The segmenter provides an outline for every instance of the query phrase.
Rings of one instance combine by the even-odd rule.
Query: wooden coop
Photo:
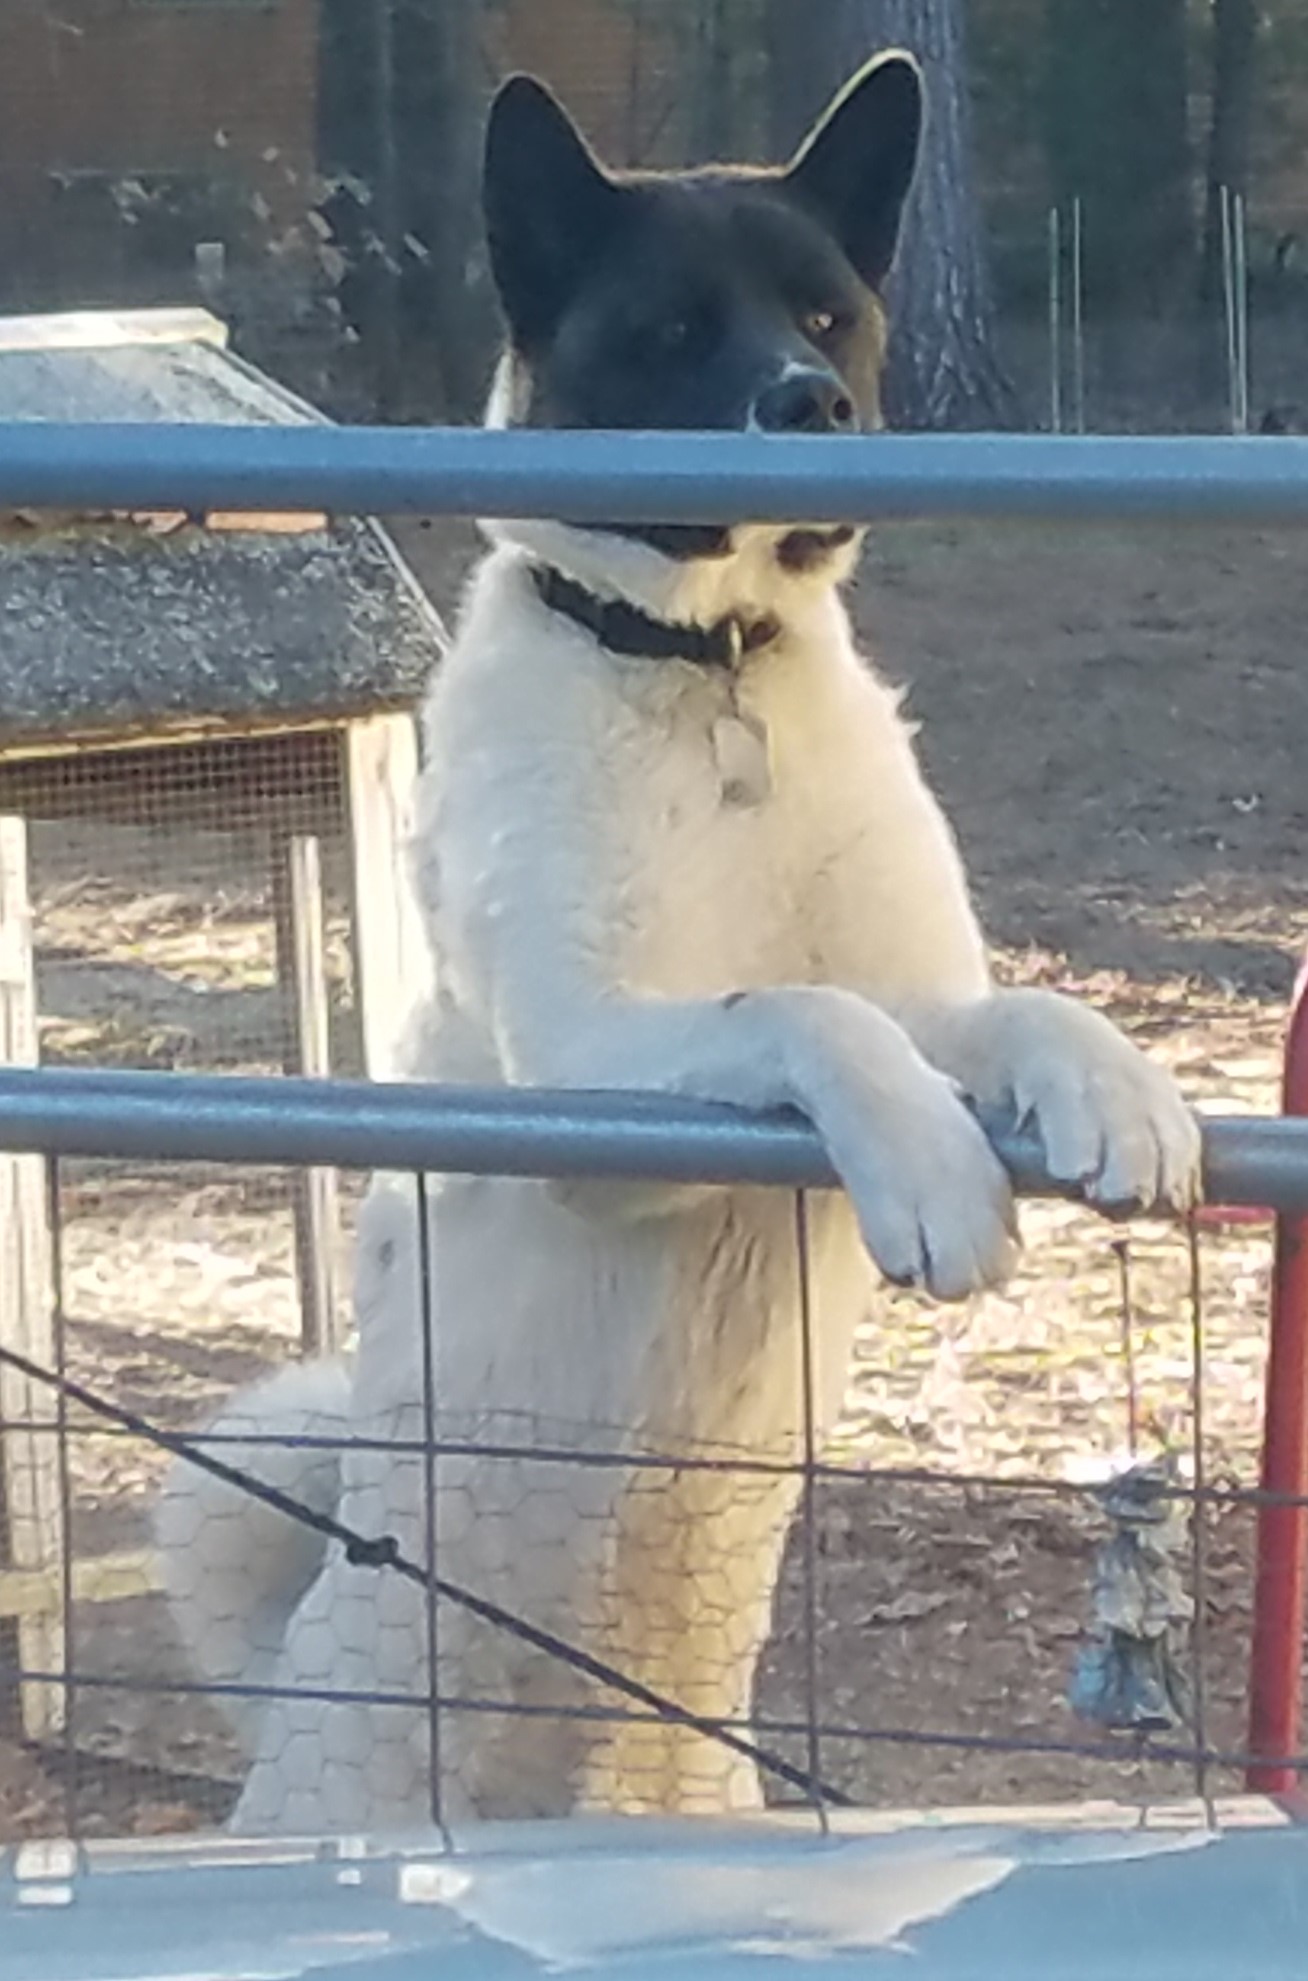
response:
[[[383,530],[373,523],[307,515],[0,514],[0,1062],[97,1064],[389,1076],[398,1029],[423,968],[422,944],[403,870],[402,843],[416,768],[415,704],[443,645],[439,618]],[[321,416],[228,351],[222,324],[200,311],[0,320],[0,419],[297,423]],[[64,1595],[118,1587],[136,1571],[110,1558],[66,1563],[55,1438],[14,1427],[0,1433],[0,1670],[9,1649],[26,1669],[60,1670]],[[53,1365],[52,1236],[45,1169],[39,1158],[0,1157],[0,1339]],[[289,1179],[286,1215],[304,1350],[332,1348],[340,1326],[337,1176],[327,1171]],[[222,961],[231,872],[241,871],[247,924],[268,927],[257,989],[237,992],[193,972]],[[230,1032],[202,1050],[200,1028],[170,1020],[158,993],[179,983],[211,1029],[226,1010],[262,1012],[259,1038]],[[135,908],[165,893],[203,850],[208,882],[187,878],[190,921],[145,940]],[[0,1370],[0,1423],[50,1423],[57,1413],[50,1390]],[[59,1687],[22,1687],[23,1725],[34,1738],[58,1724]],[[186,967],[169,964],[185,937]]]

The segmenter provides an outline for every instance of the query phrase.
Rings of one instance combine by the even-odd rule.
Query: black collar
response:
[[[706,668],[730,668],[774,642],[781,634],[780,622],[770,616],[750,621],[731,614],[706,627],[660,620],[621,600],[603,600],[553,567],[535,566],[531,575],[545,605],[589,632],[610,652],[630,657],[663,660],[681,659]]]

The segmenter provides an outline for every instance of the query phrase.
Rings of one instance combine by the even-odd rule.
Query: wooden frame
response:
[[[36,1572],[49,1580],[58,1598],[47,1607],[18,1614],[14,1633],[20,1669],[58,1674],[65,1668],[64,1606],[59,1591],[66,1536],[60,1491],[56,1398],[53,1389],[9,1368],[0,1367],[0,1562],[17,1574]],[[38,1156],[0,1153],[0,1340],[43,1366],[53,1367],[56,1359],[52,1294],[51,1243],[44,1161]],[[13,815],[0,815],[0,1063],[10,1066],[36,1065],[38,1050],[25,821]],[[65,1696],[59,1684],[28,1681],[19,1686],[24,1733],[34,1740],[51,1736],[62,1723]]]
[[[352,902],[357,1004],[362,1028],[364,1064],[368,1077],[378,1080],[397,1078],[405,1030],[429,974],[426,944],[410,874],[408,850],[418,769],[417,729],[413,717],[408,712],[384,714],[351,724],[343,733],[343,766],[352,867]]]
[[[425,941],[408,877],[407,845],[418,766],[417,727],[409,712],[386,712],[323,728],[132,740],[35,757],[0,757],[0,1064],[36,1064],[38,1048],[27,853],[27,816],[89,818],[166,830],[199,818],[206,829],[269,830],[278,974],[289,1017],[287,1070],[317,1077],[332,1072],[322,886],[322,843],[343,837],[349,854],[351,943],[363,1064],[372,1078],[395,1078],[404,1027],[427,972]],[[23,1670],[65,1673],[65,1601],[118,1601],[159,1587],[150,1555],[137,1551],[66,1562],[66,1517],[61,1503],[57,1400],[53,1389],[0,1369],[0,1643],[10,1638]],[[55,1364],[51,1234],[44,1162],[38,1157],[0,1155],[0,1339],[48,1368]],[[342,1346],[337,1174],[317,1169],[297,1178],[294,1202],[303,1352],[333,1355]],[[63,1684],[31,1682],[20,1687],[21,1726],[29,1740],[48,1740],[63,1724],[66,1696]],[[157,774],[161,751],[191,752],[187,775],[173,783]]]
[[[326,1077],[331,1073],[329,992],[325,954],[320,840],[308,834],[277,834],[273,851],[273,892],[278,978],[286,998],[292,1047],[286,1070],[309,1077]],[[317,1168],[295,1173],[293,1191],[302,1346],[305,1355],[332,1355],[340,1350],[337,1250],[339,1238],[339,1196],[336,1170]]]

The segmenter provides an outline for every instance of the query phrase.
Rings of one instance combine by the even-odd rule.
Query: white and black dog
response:
[[[1003,1280],[1016,1245],[1009,1185],[971,1110],[995,1106],[1038,1125],[1052,1170],[1104,1206],[1188,1205],[1197,1189],[1199,1133],[1171,1082],[1098,1015],[1050,993],[995,989],[952,835],[920,773],[897,699],[856,651],[838,589],[856,560],[856,532],[799,527],[608,529],[497,525],[430,698],[415,853],[436,981],[413,1035],[407,1070],[422,1080],[644,1090],[766,1109],[789,1103],[813,1120],[846,1187],[811,1204],[819,1430],[840,1411],[854,1329],[875,1296],[873,1272],[950,1299]],[[498,1452],[440,1456],[434,1541],[442,1575],[607,1661],[695,1714],[745,1722],[796,1487],[785,1475],[641,1466],[641,1455],[792,1460],[801,1431],[794,1208],[784,1193],[607,1184],[576,1188],[450,1178],[430,1184],[439,1431]],[[603,171],[549,93],[526,78],[506,85],[490,118],[485,187],[489,244],[509,334],[490,419],[535,427],[854,433],[876,428],[885,327],[881,301],[918,150],[922,88],[912,59],[888,53],[853,80],[787,169],[619,176]],[[170,1481],[159,1520],[168,1583],[191,1655],[211,1678],[359,1695],[252,1703],[241,1722],[252,1765],[234,1822],[242,1830],[340,1831],[421,1823],[428,1811],[428,1716],[399,1704],[430,1680],[424,1593],[182,1467]],[[439,1692],[479,1707],[443,1716],[438,1765],[448,1814],[517,1816],[590,1808],[717,1812],[757,1802],[754,1767],[698,1731],[648,1717],[567,1717],[567,1707],[623,1704],[511,1635],[444,1601],[438,1619]],[[361,1216],[355,1367],[293,1369],[236,1403],[224,1424],[269,1433],[331,1427],[366,1442],[340,1459],[249,1447],[255,1471],[424,1559],[423,1381],[414,1185],[379,1177]],[[629,1467],[584,1462],[618,1449]]]

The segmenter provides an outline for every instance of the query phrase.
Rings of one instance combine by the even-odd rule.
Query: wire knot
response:
[[[371,1536],[351,1535],[345,1543],[345,1558],[350,1565],[382,1569],[397,1566],[400,1560],[399,1542],[394,1535]]]

